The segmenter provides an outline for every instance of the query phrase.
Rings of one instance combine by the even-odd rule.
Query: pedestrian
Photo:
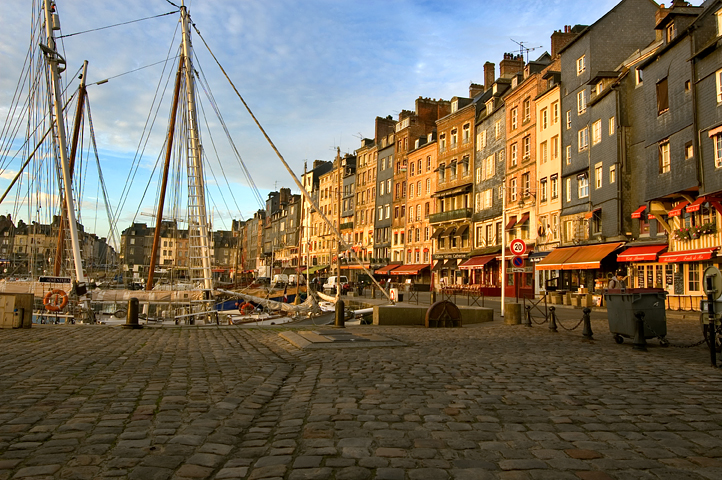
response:
[[[626,277],[623,270],[618,270],[614,276],[610,279],[608,285],[607,289],[621,289],[626,288],[626,282],[625,284]]]

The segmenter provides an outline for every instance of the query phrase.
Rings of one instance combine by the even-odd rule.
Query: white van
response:
[[[281,284],[281,285],[289,283],[289,278],[287,274],[275,274],[273,277],[272,281],[272,285],[277,285]]]
[[[292,285],[297,285],[297,284],[301,285],[305,285],[306,281],[306,277],[302,275],[291,274],[290,276],[289,274],[289,284]]]
[[[335,290],[338,285],[342,285],[349,282],[347,276],[330,276],[327,280],[323,287],[325,289],[333,289]]]

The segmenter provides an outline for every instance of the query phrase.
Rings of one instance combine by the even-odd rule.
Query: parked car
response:
[[[289,276],[286,274],[275,274],[273,277],[272,284],[275,286],[288,284],[289,282]]]

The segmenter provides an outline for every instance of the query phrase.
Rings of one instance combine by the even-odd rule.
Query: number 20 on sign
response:
[[[513,239],[510,244],[509,247],[512,253],[517,256],[522,255],[526,252],[527,248],[526,244],[523,240],[519,239]]]

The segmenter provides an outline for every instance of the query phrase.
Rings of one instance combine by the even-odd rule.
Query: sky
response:
[[[447,99],[467,95],[470,82],[483,83],[483,64],[488,61],[498,64],[505,52],[519,52],[518,41],[530,48],[531,60],[550,50],[550,34],[566,25],[591,24],[617,4],[617,0],[516,0],[498,1],[424,0],[185,0],[192,20],[297,177],[314,159],[333,160],[337,146],[344,153],[353,153],[361,144],[361,137],[373,138],[374,118],[391,115],[396,119],[401,110],[412,110],[418,96]],[[116,76],[163,60],[178,47],[178,15],[174,14],[64,38],[62,45],[69,77],[88,59],[88,91],[101,162],[113,210],[117,209],[159,82],[164,86],[163,63],[120,76]],[[198,61],[195,68],[205,76],[235,144],[264,200],[269,192],[285,186],[297,193],[298,189],[193,30],[193,44]],[[218,151],[218,158],[209,159],[215,178],[209,177],[209,210],[216,229],[230,229],[231,219],[248,219],[259,207],[201,88],[202,105],[210,130],[203,138],[205,152]],[[162,14],[176,10],[167,0],[127,0],[120,2],[89,0],[57,0],[63,35]],[[0,89],[0,119],[4,122],[30,42],[31,0],[3,0]],[[152,216],[135,216],[136,212],[152,213],[158,177],[150,175],[163,148],[172,84],[165,96],[119,220],[120,231],[135,220],[153,225]],[[108,223],[96,199],[97,189],[89,178],[80,215],[87,229],[106,237]],[[0,188],[4,191],[19,166],[0,172]],[[2,214],[12,211],[7,200],[0,208]],[[111,80],[101,85],[92,84],[107,77]],[[221,178],[221,165],[230,186]],[[140,200],[151,177],[146,198]]]

